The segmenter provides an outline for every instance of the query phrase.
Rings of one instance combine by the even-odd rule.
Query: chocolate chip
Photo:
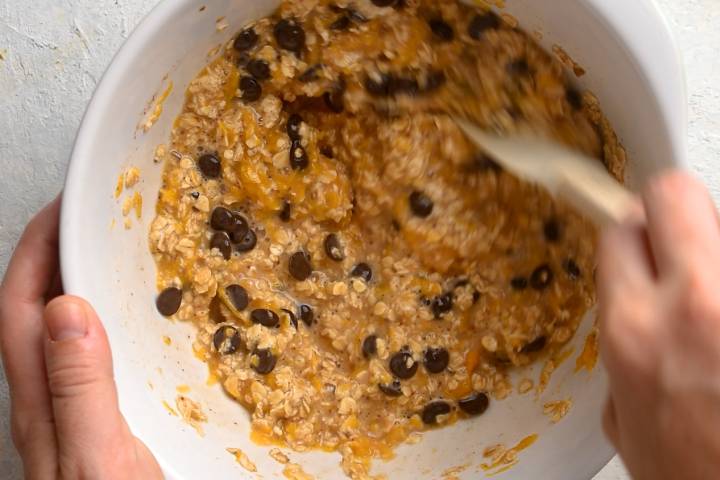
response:
[[[292,208],[292,204],[287,200],[285,200],[284,199],[282,208],[280,211],[278,215],[281,221],[285,222],[289,222],[291,219]]]
[[[397,0],[372,0],[372,2],[375,6],[380,7],[387,7],[391,6],[395,4]]]
[[[327,235],[324,241],[324,249],[326,254],[330,259],[334,261],[339,262],[343,261],[345,258],[344,250],[340,241],[336,234],[331,233]]]
[[[235,217],[231,211],[223,207],[218,207],[213,210],[211,215],[210,224],[214,230],[228,232],[232,231],[235,225]]]
[[[299,81],[303,83],[308,83],[316,80],[319,78],[318,73],[323,67],[322,64],[316,64],[311,66],[301,74],[298,78]]]
[[[472,303],[475,304],[478,302],[481,297],[481,293],[477,290],[475,290],[472,295]]]
[[[273,371],[277,363],[277,359],[269,349],[255,349],[252,355],[251,366],[258,374],[267,375]]]
[[[291,311],[287,309],[281,309],[281,311],[285,313],[289,316],[291,323],[294,327],[296,330],[298,327],[298,321],[296,315]]]
[[[362,344],[362,350],[363,356],[367,359],[377,354],[377,335],[368,335],[364,340]]]
[[[261,81],[266,80],[271,77],[271,72],[269,64],[264,60],[260,59],[256,59],[249,62],[247,66],[247,71],[257,80]]]
[[[243,52],[248,50],[254,47],[257,43],[259,37],[253,28],[249,28],[242,31],[236,38],[233,45],[235,50],[239,52]]]
[[[156,307],[161,314],[168,317],[174,315],[180,308],[182,301],[182,292],[180,289],[173,287],[169,287],[162,291],[156,299]]]
[[[509,73],[516,76],[522,77],[526,77],[532,74],[531,68],[526,58],[521,58],[512,61],[508,63],[506,68]]]
[[[433,299],[431,304],[431,308],[436,319],[440,319],[444,315],[448,313],[452,310],[454,297],[452,292],[447,292],[438,296]]]
[[[468,31],[469,36],[474,39],[479,40],[486,31],[497,29],[501,26],[501,19],[493,12],[487,12],[487,13],[475,15],[469,24]]]
[[[303,281],[310,277],[313,270],[310,257],[305,251],[299,251],[292,255],[289,260],[289,272],[292,277],[299,281]]]
[[[427,371],[434,374],[443,372],[447,367],[449,363],[449,353],[447,349],[443,348],[427,348],[424,353],[424,364]]]
[[[332,30],[341,31],[347,30],[351,26],[352,22],[350,18],[347,14],[343,14],[332,23],[329,28]]]
[[[388,384],[378,384],[378,388],[379,388],[381,392],[390,397],[398,397],[402,396],[402,392],[401,385],[400,381],[396,379],[392,383]]]
[[[493,158],[483,152],[478,152],[472,159],[469,163],[467,170],[472,173],[476,173],[497,172],[501,171],[502,169]]]
[[[222,355],[229,355],[237,352],[241,345],[241,338],[236,328],[229,326],[221,326],[215,333],[213,337],[213,344],[216,351]]]
[[[228,232],[231,240],[233,243],[238,244],[243,242],[247,236],[250,229],[247,221],[242,215],[238,214],[233,214],[233,225]]]
[[[544,223],[543,228],[543,233],[546,240],[551,243],[555,243],[559,241],[561,236],[561,231],[559,222],[556,218],[551,218]]]
[[[437,417],[441,415],[448,415],[451,411],[451,407],[447,402],[443,401],[433,401],[425,406],[422,412],[421,417],[423,422],[427,425],[436,425],[438,422]]]
[[[363,278],[362,279],[369,283],[372,279],[373,275],[372,268],[366,263],[359,263],[351,270],[350,275],[353,277]]]
[[[571,279],[575,280],[581,277],[581,272],[580,268],[576,262],[572,259],[566,259],[563,263],[563,267],[566,272]]]
[[[364,88],[370,95],[383,97],[393,95],[393,87],[394,79],[392,75],[384,73],[381,73],[378,78],[371,77],[369,76],[364,79]]]
[[[229,260],[231,258],[232,250],[232,246],[228,234],[224,232],[215,232],[210,241],[210,248],[219,250],[225,260]]]
[[[302,122],[303,122],[302,117],[298,114],[292,114],[288,119],[286,128],[289,138],[293,141],[297,141],[301,139],[300,131]]]
[[[248,228],[247,232],[245,234],[235,245],[236,250],[241,253],[246,253],[252,251],[256,247],[257,243],[257,235],[253,230]]]
[[[420,93],[420,87],[418,82],[416,78],[403,77],[399,77],[394,79],[391,87],[392,93],[405,94],[405,95],[414,96]]]
[[[554,275],[552,269],[546,264],[538,267],[534,270],[530,278],[530,285],[536,290],[543,290],[549,286],[553,279]]]
[[[398,352],[391,357],[389,364],[390,371],[397,377],[404,380],[412,378],[418,370],[418,363],[414,360],[411,352],[406,348],[405,348],[399,352]]]
[[[424,85],[422,88],[422,93],[429,93],[435,91],[441,87],[445,84],[447,80],[446,76],[444,72],[440,70],[431,70],[426,76]]]
[[[292,144],[290,151],[290,166],[295,170],[302,170],[306,169],[309,165],[309,159],[306,151],[299,140],[294,140]]]
[[[262,95],[262,87],[258,81],[254,78],[250,76],[244,76],[240,81],[240,89],[242,92],[241,98],[246,102],[253,102],[259,99]]]
[[[477,416],[483,414],[487,409],[489,405],[489,398],[485,393],[477,392],[459,400],[458,403],[459,408],[469,415]]]
[[[323,99],[325,104],[332,112],[337,113],[342,113],[344,110],[344,98],[345,86],[344,82],[338,82],[331,90],[323,94]]]
[[[247,66],[251,59],[250,55],[246,53],[241,53],[238,55],[237,64],[238,68],[244,68]]]
[[[190,195],[193,199],[197,200],[199,198],[200,194],[199,192],[191,192]]]
[[[515,290],[520,291],[527,289],[528,285],[528,279],[524,277],[520,276],[519,276],[512,278],[510,282],[511,287]]]
[[[527,344],[521,348],[520,352],[526,354],[539,352],[545,348],[548,339],[544,336],[540,336],[528,344]]]
[[[432,199],[423,193],[418,191],[413,191],[410,195],[409,200],[410,206],[413,213],[417,216],[421,218],[426,218],[431,215],[433,210],[434,206]]]
[[[213,154],[205,154],[201,156],[198,160],[198,165],[201,171],[205,178],[212,179],[218,178],[221,174],[221,162],[217,154],[211,153]]]
[[[334,152],[332,147],[328,145],[322,145],[320,148],[320,153],[324,156],[328,158],[333,159],[334,157]]]
[[[574,87],[570,86],[566,90],[566,99],[570,105],[574,110],[581,110],[583,107],[583,98],[581,92]]]
[[[270,328],[274,328],[279,326],[279,319],[278,315],[274,312],[270,310],[266,309],[256,309],[251,312],[251,321],[256,324],[259,324],[266,327]]]
[[[314,312],[312,308],[308,305],[300,305],[300,317],[303,322],[309,327],[313,326],[314,320]]]
[[[236,284],[225,287],[225,293],[235,309],[240,312],[246,309],[249,304],[249,296],[245,288]]]
[[[429,25],[434,35],[440,40],[444,42],[448,42],[454,40],[454,31],[452,27],[445,21],[441,18],[434,18],[429,21]]]
[[[281,19],[274,28],[274,35],[279,46],[284,49],[296,53],[300,53],[305,46],[306,40],[306,36],[303,29],[296,21],[288,19]]]

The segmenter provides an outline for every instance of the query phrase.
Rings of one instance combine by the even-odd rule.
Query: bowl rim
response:
[[[60,220],[60,241],[61,275],[66,293],[82,296],[87,290],[82,273],[72,266],[79,264],[82,252],[74,247],[74,237],[78,220],[75,205],[82,202],[82,180],[91,164],[91,158],[88,154],[97,138],[101,138],[99,119],[112,100],[113,92],[119,88],[121,75],[143,51],[144,47],[155,32],[162,28],[167,18],[199,0],[162,0],[150,10],[124,42],[101,77],[85,112],[76,136],[66,176]],[[588,4],[629,51],[630,57],[639,63],[644,80],[651,88],[663,114],[664,120],[672,137],[671,142],[674,148],[673,157],[677,168],[687,169],[687,128],[688,124],[687,85],[683,58],[667,19],[661,12],[656,0],[635,0],[636,5],[646,11],[645,24],[655,29],[654,51],[663,50],[662,58],[666,63],[662,67],[664,75],[649,76],[650,67],[648,60],[656,61],[658,56],[648,59],[647,50],[649,45],[643,45],[635,26],[623,19],[622,4],[625,0],[584,0]],[[164,458],[155,456],[166,478],[179,479],[185,478]],[[600,472],[613,457],[601,460],[591,469],[595,472],[590,478]],[[126,419],[131,428],[135,420]]]

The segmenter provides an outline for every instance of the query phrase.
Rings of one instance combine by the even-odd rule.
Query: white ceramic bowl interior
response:
[[[112,63],[92,101],[78,137],[68,177],[63,206],[61,247],[64,284],[68,292],[90,300],[104,320],[112,345],[121,407],[133,431],[154,451],[170,480],[257,478],[241,468],[224,449],[238,446],[256,463],[263,478],[280,478],[281,467],[267,455],[268,448],[250,443],[248,414],[221,392],[220,386],[206,386],[207,368],[191,353],[192,327],[163,319],[155,310],[155,269],[146,240],[163,169],[152,161],[155,146],[168,142],[173,120],[180,111],[188,83],[208,61],[208,51],[229,39],[245,23],[271,12],[277,2],[253,0],[165,0],[145,19]],[[632,187],[658,170],[685,164],[685,91],[681,63],[665,26],[650,0],[508,0],[507,11],[519,19],[525,29],[542,31],[544,46],[560,45],[589,72],[578,82],[596,93],[631,157],[628,179]],[[449,467],[470,464],[458,477],[465,479],[481,477],[482,449],[497,442],[512,445],[531,433],[539,433],[539,441],[521,454],[519,464],[497,477],[508,480],[525,479],[579,480],[591,478],[614,454],[601,433],[600,416],[607,382],[600,367],[590,374],[573,372],[574,364],[591,322],[587,320],[573,342],[576,352],[554,376],[549,389],[538,399],[528,394],[493,403],[490,411],[480,418],[426,434],[422,443],[399,447],[395,460],[375,463],[375,470],[393,479],[434,479]],[[132,164],[141,168],[142,180],[136,188],[145,199],[142,220],[126,231],[122,227],[120,204],[112,195],[119,173]],[[173,406],[178,384],[191,386],[188,396],[202,403],[209,418],[204,439],[166,410],[162,400]],[[320,479],[342,478],[337,454],[292,452],[291,458]],[[175,86],[156,125],[145,135],[136,128],[151,99],[165,88],[171,79]],[[552,425],[541,409],[545,401],[573,398],[573,409],[558,425]],[[217,32],[216,19],[224,16],[231,28]],[[172,346],[164,345],[163,336],[172,338]]]

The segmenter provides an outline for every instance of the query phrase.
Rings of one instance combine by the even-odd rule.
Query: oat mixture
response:
[[[189,86],[185,108],[175,123],[170,146],[157,149],[166,169],[149,241],[158,266],[159,312],[197,325],[196,354],[206,361],[227,392],[252,413],[253,439],[303,450],[318,448],[341,452],[343,470],[354,479],[369,478],[369,458],[391,456],[393,447],[423,430],[480,414],[512,392],[508,369],[529,364],[544,352],[555,352],[567,342],[594,301],[593,266],[595,231],[590,224],[541,189],[507,174],[466,139],[445,112],[461,113],[485,128],[501,133],[532,129],[599,158],[617,178],[623,178],[624,154],[593,97],[574,89],[559,63],[524,33],[495,14],[452,1],[420,0],[301,0],[284,2],[274,15],[247,26]]]

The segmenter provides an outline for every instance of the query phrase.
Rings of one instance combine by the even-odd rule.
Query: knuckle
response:
[[[55,398],[72,397],[81,395],[104,380],[104,374],[97,367],[97,363],[94,358],[86,353],[85,354],[56,358],[55,361],[49,363],[47,368],[48,380],[48,386],[51,393]]]

